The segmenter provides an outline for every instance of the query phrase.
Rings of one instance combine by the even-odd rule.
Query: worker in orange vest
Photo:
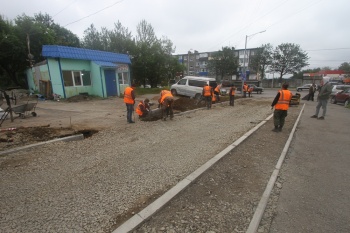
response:
[[[212,100],[212,96],[214,95],[212,87],[211,87],[207,84],[205,84],[202,91],[202,96],[205,98],[207,109],[210,109],[211,107]]]
[[[211,99],[213,105],[214,104],[215,104],[217,100],[217,97],[214,93],[212,96],[212,101]]]
[[[170,119],[172,120],[174,116],[173,111],[174,98],[170,91],[168,90],[162,90],[160,94],[160,97],[158,101],[162,110],[162,118],[165,122],[167,117],[169,115],[170,115]]]
[[[136,123],[132,120],[132,116],[134,109],[135,99],[134,88],[132,87],[126,87],[124,91],[124,103],[126,104],[127,110],[127,122],[130,123]]]
[[[252,86],[248,86],[248,97],[252,97],[253,87]]]
[[[141,100],[137,106],[135,112],[136,110],[136,112],[139,116],[139,117],[141,120],[144,119],[150,115],[150,113],[151,109],[150,111],[149,99],[147,98],[143,101]]]
[[[219,101],[220,101],[220,94],[221,84],[220,84],[216,86],[214,90],[214,94],[216,95],[216,100]]]
[[[248,85],[245,83],[244,82],[243,89],[243,98],[246,98],[246,94],[248,91]]]
[[[232,87],[231,85],[229,92],[229,97],[230,99],[229,102],[230,100],[229,104],[230,106],[234,106],[234,100],[236,88],[234,84]]]
[[[275,108],[274,113],[274,129],[271,131],[278,132],[282,131],[282,129],[284,125],[286,116],[287,116],[287,111],[289,107],[289,104],[291,100],[293,95],[292,94],[288,89],[288,83],[284,83],[282,86],[282,90],[279,90],[274,100],[271,105],[272,109],[273,107]]]

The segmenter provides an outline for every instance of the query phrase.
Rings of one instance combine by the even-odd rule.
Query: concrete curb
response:
[[[201,175],[205,172],[217,162],[222,158],[233,150],[237,146],[241,143],[268,121],[268,120],[272,118],[273,114],[271,115],[254,127],[234,142],[212,158],[181,181],[152,203],[135,215],[121,225],[115,230],[111,233],[123,233],[130,232],[134,230],[141,224],[163,207],[171,200],[182,191],[186,188]]]
[[[60,138],[48,141],[38,143],[16,148],[5,151],[1,151],[0,154],[0,156],[7,154],[13,153],[19,151],[34,147],[42,145],[59,141],[65,141],[65,142],[69,141],[73,141],[82,140],[84,139],[84,135],[82,134],[76,134],[78,135],[67,136],[69,137]]]
[[[305,105],[306,104],[304,104],[301,110],[292,130],[282,152],[273,172],[271,176],[263,194],[257,207],[252,219],[246,232],[247,233],[256,233],[260,224],[260,222],[262,218],[266,207],[273,188],[276,181],[284,160],[289,148],[290,144],[292,140],[297,126],[300,120],[302,112],[303,112]]]

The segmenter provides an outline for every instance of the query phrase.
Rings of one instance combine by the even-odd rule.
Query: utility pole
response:
[[[242,87],[241,91],[243,97],[243,88],[244,82],[246,78],[246,69],[245,65],[246,55],[247,41],[248,37],[254,36],[254,35],[265,32],[266,30],[262,31],[249,35],[246,35],[245,42],[244,56],[243,63],[243,71],[242,78],[241,89]],[[247,66],[249,64],[248,62]]]

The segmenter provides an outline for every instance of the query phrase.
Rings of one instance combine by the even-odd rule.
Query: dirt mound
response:
[[[204,107],[205,107],[205,101],[203,100],[197,100],[192,98],[180,97],[180,98],[174,101],[174,105],[173,108],[174,110],[182,112],[199,108]],[[220,101],[215,102],[217,103],[224,102],[229,100],[229,97],[227,96],[222,96],[221,98],[220,96]]]
[[[40,142],[45,141],[51,140],[57,138],[68,136],[76,134],[75,130],[71,128],[51,128],[48,124],[47,126],[37,127],[21,127],[10,130],[9,131],[1,132],[0,137],[0,151],[10,149],[12,148]]]
[[[191,110],[197,108],[203,107],[205,106],[205,102],[203,101],[200,102],[197,100],[189,98],[182,97],[174,101],[173,109],[181,112]]]

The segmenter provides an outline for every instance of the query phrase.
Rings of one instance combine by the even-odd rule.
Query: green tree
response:
[[[170,75],[175,75],[171,72],[175,72],[182,66],[175,65],[174,59],[171,54],[174,51],[172,42],[168,39],[164,37],[162,39],[158,39],[155,34],[153,27],[143,19],[137,26],[137,33],[135,41],[136,47],[132,54],[132,65],[131,67],[134,80],[140,84],[144,85],[149,84],[153,87],[156,87],[158,84],[163,83],[168,79]]]
[[[101,28],[101,31],[98,31],[92,23],[84,32],[83,41],[83,45],[85,48],[97,50],[107,51],[125,54],[129,53],[133,53],[135,50],[135,43],[131,33],[129,32],[127,28],[123,27],[119,21],[113,25],[115,26],[111,31],[104,27]]]
[[[262,80],[265,76],[266,70],[270,65],[271,67],[273,60],[273,47],[272,45],[268,43],[269,44],[265,44],[258,48],[256,54],[251,57],[250,62],[249,68],[250,67],[255,71],[258,73],[260,73]]]
[[[0,66],[1,84],[1,88],[4,88],[6,86],[15,85],[19,86],[21,84],[17,78],[17,70],[24,70],[26,66],[26,50],[25,43],[21,40],[17,30],[16,30],[14,25],[9,21],[4,20],[0,15]]]
[[[21,16],[17,16],[14,22],[6,21],[0,16],[0,72],[4,85],[13,85],[25,87],[26,85],[26,80],[23,74],[25,69],[32,66],[35,62],[39,62],[44,59],[41,55],[42,49],[42,45],[53,44],[72,46],[79,46],[80,43],[78,37],[66,29],[63,28],[53,22],[52,18],[48,15],[39,13],[32,17],[22,14]]]
[[[207,67],[210,72],[210,73],[215,74],[216,78],[220,77],[220,80],[222,80],[227,76],[231,76],[236,74],[237,72],[238,64],[238,60],[236,56],[234,54],[234,48],[224,47],[222,49],[217,52],[213,54],[212,58],[208,61]]]
[[[102,50],[107,51],[103,48],[106,47],[103,45],[101,33],[97,30],[93,24],[91,24],[85,31],[84,29],[84,34],[82,44],[84,48],[86,48],[96,50]]]
[[[349,74],[350,72],[350,63],[349,62],[345,62],[341,64],[338,68],[340,70],[344,71],[344,72]]]
[[[131,33],[132,32],[129,32],[128,28],[123,27],[121,23],[118,20],[118,22],[114,24],[114,29],[110,32],[109,37],[110,35],[110,40],[109,38],[110,44],[109,49],[114,52],[126,54],[128,53],[132,53],[136,48],[135,47],[135,42]]]
[[[272,70],[280,74],[279,81],[281,84],[283,75],[288,74],[292,74],[299,71],[304,67],[310,64],[307,63],[307,62],[309,58],[306,52],[302,51],[299,45],[297,45],[290,43],[285,43],[280,45],[279,45],[275,48],[273,56],[274,57],[274,61],[273,65]]]

